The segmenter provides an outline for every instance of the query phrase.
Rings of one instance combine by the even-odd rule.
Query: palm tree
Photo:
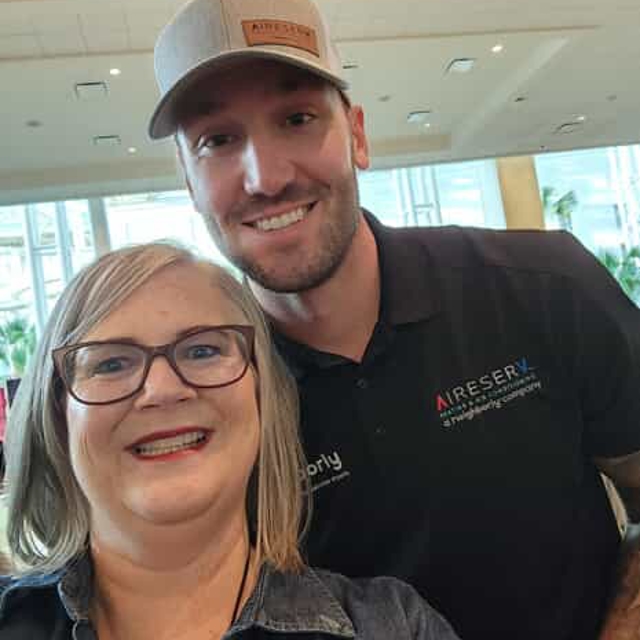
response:
[[[640,247],[635,246],[629,249],[622,247],[619,253],[608,250],[603,250],[599,252],[598,257],[599,259],[619,283],[625,292],[636,304],[640,304]]]
[[[556,198],[556,191],[554,187],[544,186],[541,197],[546,219],[556,216],[561,228],[567,231],[572,231],[572,216],[578,204],[577,197],[574,190],[567,191],[562,197]]]
[[[20,378],[23,374],[28,361],[35,348],[36,340],[36,335],[35,328],[25,317],[15,317],[0,325],[0,361],[4,362],[11,370],[11,375]]]

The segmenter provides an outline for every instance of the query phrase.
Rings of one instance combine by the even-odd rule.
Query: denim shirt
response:
[[[334,573],[306,568],[299,574],[282,573],[265,564],[261,570],[256,586],[237,620],[222,638],[229,640],[241,636],[249,638],[273,638],[281,634],[286,639],[322,640],[332,638],[379,640],[458,640],[450,626],[409,586],[393,578],[382,578],[351,580]],[[92,565],[88,556],[84,556],[57,573],[0,581],[0,640],[97,640],[98,636],[89,619],[89,607],[93,584]]]

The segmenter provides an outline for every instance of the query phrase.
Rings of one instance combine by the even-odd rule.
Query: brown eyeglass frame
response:
[[[54,367],[65,388],[70,395],[79,402],[86,405],[108,405],[128,399],[135,395],[143,388],[154,359],[159,356],[163,356],[179,379],[187,386],[195,388],[221,388],[235,383],[243,377],[254,359],[255,328],[250,325],[242,325],[228,324],[222,325],[200,326],[182,335],[178,339],[163,345],[150,347],[133,342],[128,342],[115,340],[89,341],[56,348],[51,351],[54,363]],[[68,354],[85,347],[104,344],[118,344],[138,347],[145,355],[145,364],[140,383],[134,390],[124,396],[108,401],[87,401],[77,396],[71,388],[71,384],[66,375],[64,362]],[[241,372],[231,380],[222,384],[206,385],[195,384],[186,379],[180,371],[175,361],[174,350],[177,344],[192,336],[213,330],[231,330],[241,334],[245,339],[247,346],[247,356],[245,365]]]

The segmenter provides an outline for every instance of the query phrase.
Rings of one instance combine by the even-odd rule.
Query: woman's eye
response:
[[[189,348],[185,354],[187,358],[192,359],[198,359],[211,358],[220,355],[221,351],[219,347],[211,345],[197,345]]]
[[[309,123],[315,119],[315,116],[308,113],[300,112],[291,115],[286,118],[286,124],[292,126],[297,127]]]
[[[103,375],[121,372],[127,368],[127,363],[121,358],[111,358],[98,362],[92,369],[92,375]]]

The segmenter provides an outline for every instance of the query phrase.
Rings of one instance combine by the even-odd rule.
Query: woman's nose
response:
[[[173,368],[165,356],[159,355],[152,360],[140,393],[136,398],[136,404],[141,408],[147,406],[156,406],[178,402],[195,397],[197,393],[196,389],[184,382]]]

